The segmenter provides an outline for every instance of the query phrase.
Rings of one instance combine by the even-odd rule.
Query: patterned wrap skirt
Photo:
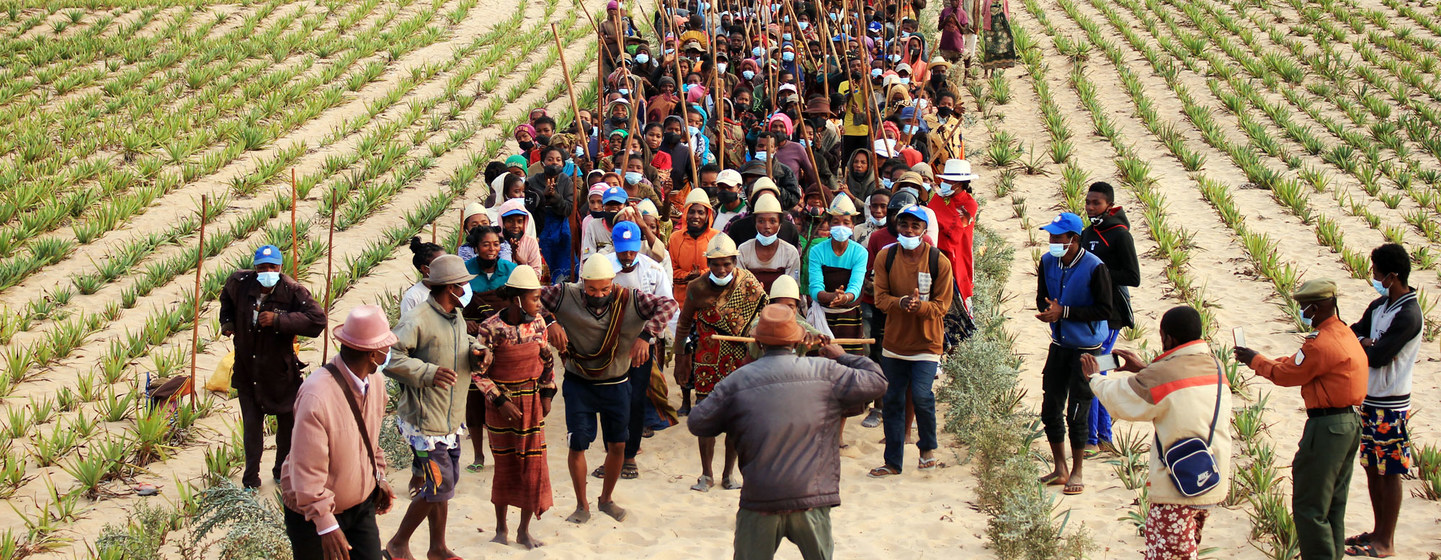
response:
[[[510,400],[522,411],[519,421],[507,421],[498,407],[486,407],[485,424],[495,465],[491,500],[494,504],[512,506],[531,511],[538,516],[554,504],[546,460],[545,424],[539,391],[542,362],[539,356],[541,342],[522,344],[504,344],[491,349],[495,354],[490,377],[503,390],[509,394]]]

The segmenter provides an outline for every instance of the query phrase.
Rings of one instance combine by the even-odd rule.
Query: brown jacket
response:
[[[254,270],[239,270],[226,281],[220,296],[220,321],[223,329],[233,329],[235,355],[232,384],[239,393],[255,400],[261,411],[267,414],[282,414],[291,412],[302,379],[301,373],[305,366],[294,353],[295,336],[317,337],[324,331],[327,321],[324,311],[305,287],[285,274],[261,303],[262,289]],[[258,312],[275,311],[278,315],[272,327],[261,327],[257,320]]]
[[[937,271],[929,271],[929,253],[933,247],[928,243],[923,243],[909,256],[897,243],[883,248],[874,259],[874,297],[876,307],[886,314],[885,336],[883,343],[884,350],[904,356],[923,354],[944,354],[944,329],[943,318],[949,309],[955,292],[950,263],[943,254],[937,256]],[[918,280],[921,273],[930,273],[931,281],[929,295],[916,312],[911,313],[901,310],[900,298],[911,295],[918,287]],[[889,251],[902,251],[895,256],[892,271],[887,266]]]
[[[295,420],[291,451],[282,467],[280,484],[283,501],[286,507],[305,516],[320,531],[336,524],[335,515],[363,503],[376,487],[376,474],[373,470],[353,414],[345,400],[345,393],[332,374],[323,368],[316,368],[300,387],[295,406]],[[380,472],[386,472],[385,457],[378,440],[387,399],[385,378],[377,372],[369,377],[369,388],[359,404],[366,426],[366,434],[375,452],[375,463]],[[349,369],[337,354],[332,361],[357,395]]]

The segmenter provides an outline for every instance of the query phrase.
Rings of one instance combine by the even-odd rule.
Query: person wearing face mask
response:
[[[338,352],[329,362],[306,378],[297,391],[294,408],[296,417],[291,438],[296,448],[281,467],[279,488],[284,508],[284,519],[294,558],[352,558],[358,560],[378,560],[382,555],[376,516],[387,513],[396,497],[385,478],[387,460],[378,440],[384,421],[387,397],[383,379],[374,375],[386,366],[394,339],[384,311],[378,305],[362,305],[351,310],[344,323],[334,330]]]
[[[1130,301],[1129,288],[1139,286],[1140,278],[1139,263],[1133,239],[1129,231],[1129,222],[1122,207],[1114,204],[1114,188],[1107,183],[1098,181],[1090,185],[1084,204],[1089,223],[1082,234],[1081,242],[1085,248],[1105,263],[1113,283],[1113,313],[1108,322],[1109,333],[1101,351],[1108,354],[1114,346],[1121,329],[1135,326]],[[1113,451],[1110,415],[1098,399],[1093,401],[1089,424],[1089,431],[1086,453],[1089,458],[1103,451]]]
[[[409,546],[410,538],[423,521],[429,520],[431,540],[428,556],[447,558],[457,556],[448,547],[444,538],[448,513],[448,502],[454,497],[460,470],[459,439],[468,431],[465,422],[466,404],[473,373],[477,372],[485,350],[469,333],[461,311],[470,301],[469,282],[474,278],[458,255],[442,255],[431,262],[429,274],[424,281],[431,291],[427,303],[402,316],[393,330],[397,340],[393,347],[390,365],[384,369],[385,375],[399,384],[396,425],[413,454],[411,482],[412,500],[395,534],[386,544],[386,552],[393,558],[413,558]]]
[[[597,509],[618,521],[624,521],[628,513],[613,499],[613,492],[622,472],[631,421],[633,382],[651,372],[652,344],[663,335],[676,312],[676,302],[671,299],[615,284],[615,267],[608,258],[593,257],[584,263],[580,282],[552,285],[541,290],[541,306],[554,315],[555,320],[548,328],[548,339],[553,347],[566,349],[562,390],[566,410],[565,419],[569,445],[568,468],[577,498],[577,508],[566,520],[581,525],[590,519],[586,475],[586,451],[599,432],[604,441],[605,459],[599,474],[604,478]]]
[[[747,207],[741,190],[742,180],[740,173],[733,169],[725,169],[718,174],[716,182],[717,186],[716,198],[717,202],[716,215],[712,227],[717,230],[724,230],[730,221],[743,213]]]
[[[468,287],[472,295],[469,304],[462,309],[462,316],[466,319],[467,331],[473,335],[478,335],[481,323],[511,304],[500,291],[518,265],[498,257],[503,243],[500,228],[477,227],[466,240],[474,248],[476,256],[465,261],[466,271],[476,276],[469,283]],[[486,402],[483,395],[473,385],[467,399],[466,422],[468,426],[481,426],[485,424]],[[477,429],[470,432],[474,455],[474,461],[466,467],[469,472],[478,472],[484,468],[484,431]]]
[[[557,148],[548,147],[541,153],[544,172],[528,178],[526,182],[526,208],[536,220],[541,253],[550,268],[551,282],[558,282],[570,276],[574,263],[574,257],[571,251],[572,246],[570,217],[574,211],[575,195],[571,177],[562,174],[565,154]]]
[[[1040,479],[1045,485],[1062,486],[1064,495],[1077,495],[1085,490],[1082,473],[1092,392],[1081,372],[1081,354],[1099,355],[1109,331],[1108,322],[1112,315],[1113,291],[1108,270],[1099,258],[1085,249],[1079,239],[1084,225],[1080,216],[1067,212],[1059,215],[1041,229],[1049,234],[1049,252],[1042,257],[1037,270],[1036,318],[1050,326],[1051,340],[1042,374],[1042,398],[1041,419],[1053,456],[1054,470]],[[1071,467],[1067,469],[1066,440],[1069,435],[1072,454]]]
[[[838,338],[863,338],[864,331],[859,303],[866,270],[867,253],[864,247],[852,239],[854,219],[859,214],[849,197],[839,196],[834,198],[827,212],[829,241],[814,244],[808,251],[805,278],[809,295],[815,308],[823,313],[830,330]],[[865,344],[847,344],[842,346],[848,354],[866,355]]]
[[[785,222],[781,205],[771,191],[765,189],[757,195],[754,212],[750,213],[753,235],[738,246],[738,265],[754,274],[766,289],[770,290],[778,277],[787,276],[799,282],[801,270],[800,252],[790,243],[780,237],[781,224]]]
[[[1389,243],[1372,250],[1371,283],[1380,296],[1372,302],[1351,329],[1366,352],[1369,372],[1366,396],[1361,408],[1361,463],[1366,473],[1375,524],[1372,530],[1346,538],[1348,556],[1386,557],[1396,554],[1395,539],[1396,526],[1404,493],[1401,478],[1410,473],[1412,458],[1409,429],[1412,377],[1422,339],[1424,317],[1416,290],[1408,285],[1412,259],[1400,244]]]
[[[964,306],[957,306],[956,313],[965,312],[965,317],[956,318],[961,322],[969,325],[970,300],[973,293],[973,245],[974,227],[979,209],[978,203],[970,192],[972,181],[979,179],[966,160],[948,160],[938,178],[941,182],[936,193],[926,205],[933,211],[939,226],[936,246],[951,260],[957,284],[957,298]],[[951,340],[952,346],[959,340]]]
[[[1293,355],[1274,360],[1244,346],[1234,348],[1235,358],[1258,375],[1281,387],[1300,387],[1307,418],[1292,466],[1293,487],[1308,490],[1294,493],[1292,499],[1293,516],[1296,521],[1296,534],[1302,558],[1340,559],[1346,552],[1344,520],[1351,478],[1361,441],[1362,423],[1355,410],[1367,400],[1370,361],[1365,347],[1356,334],[1338,316],[1338,285],[1330,279],[1314,279],[1303,283],[1291,296],[1301,308],[1302,319],[1313,331],[1305,335],[1301,348]]]
[[[475,388],[472,393],[480,396],[484,412],[481,422],[472,425],[489,433],[495,463],[491,499],[496,511],[496,534],[492,542],[508,544],[507,510],[512,506],[521,510],[516,542],[531,550],[543,544],[529,533],[530,521],[550,508],[553,501],[547,458],[544,419],[550,411],[557,391],[553,370],[554,349],[546,341],[546,320],[541,317],[540,282],[536,272],[528,266],[519,266],[511,273],[499,290],[502,298],[510,302],[503,311],[491,316],[479,325],[477,340],[489,350],[472,377]]]
[[[953,64],[938,54],[932,58],[928,65],[928,72],[924,84],[924,98],[938,100],[942,92],[950,92],[951,88],[947,80],[947,73]]]
[[[759,231],[757,224],[757,210],[760,197],[767,193],[776,199],[780,208],[785,208],[785,199],[779,186],[762,172],[750,179],[748,205],[752,210],[732,219],[726,224],[725,233],[735,239],[749,240],[755,238]],[[780,216],[778,233],[779,239],[795,247],[799,238],[799,231],[794,223],[785,216]],[[750,176],[747,172],[742,172],[743,180]]]
[[[500,258],[514,263],[527,265],[544,273],[544,263],[538,242],[535,236],[530,213],[526,209],[525,200],[521,198],[509,199],[499,207],[503,242],[501,249]]]
[[[264,448],[265,415],[277,417],[276,456],[271,478],[280,479],[282,466],[291,447],[291,431],[294,420],[293,410],[304,364],[296,356],[294,345],[297,336],[315,337],[323,333],[327,322],[325,312],[303,285],[281,272],[285,259],[280,249],[273,245],[264,245],[254,253],[252,269],[235,271],[226,281],[220,295],[220,311],[221,335],[233,338],[235,359],[231,382],[238,395],[241,412],[245,462],[241,483],[247,488],[261,487],[259,470]]]
[[[769,135],[763,135],[758,150],[768,147],[776,162],[783,164],[798,174],[798,184],[803,190],[813,187],[819,187],[820,181],[817,171],[810,159],[808,150],[802,144],[791,141],[795,134],[795,127],[790,117],[783,113],[777,113],[771,117],[768,127]]]
[[[625,206],[628,199],[625,189],[617,187],[610,187],[602,192],[602,209],[598,215],[592,214],[592,220],[584,227],[581,245],[582,261],[595,254],[605,252],[610,249],[611,237],[611,230],[616,222],[616,217]]]
[[[676,383],[684,386],[694,382],[698,403],[703,402],[717,384],[742,364],[746,357],[744,343],[715,340],[715,335],[747,336],[747,329],[756,313],[767,303],[766,289],[752,273],[737,266],[738,249],[732,239],[722,233],[713,237],[706,251],[707,274],[689,282],[686,289],[685,302],[677,318],[677,340],[693,336],[693,342],[678,348],[674,373]],[[702,473],[692,490],[706,492],[715,485],[713,462],[715,451],[715,437],[702,437],[699,442]],[[721,487],[728,490],[741,488],[739,482],[732,478],[736,459],[734,446],[727,437]]]
[[[930,152],[930,161],[935,162],[951,159],[965,159],[965,149],[963,131],[963,121],[955,94],[948,92],[943,92],[936,96],[936,111],[929,131],[926,135]]]
[[[528,163],[534,163],[529,156],[535,149],[538,145],[535,141],[536,131],[532,124],[524,123],[517,126],[513,132],[513,136],[519,146],[522,156],[526,157]]]
[[[882,410],[885,439],[884,464],[868,472],[871,478],[883,478],[901,474],[903,470],[906,436],[910,422],[906,418],[907,396],[913,406],[917,427],[919,456],[918,469],[924,471],[941,466],[933,452],[937,448],[935,399],[933,385],[940,360],[944,353],[944,327],[942,318],[952,304],[954,286],[949,260],[923,238],[928,215],[915,204],[901,210],[895,219],[897,242],[882,250],[875,258],[873,283],[875,306],[886,315],[881,363],[888,382]]]

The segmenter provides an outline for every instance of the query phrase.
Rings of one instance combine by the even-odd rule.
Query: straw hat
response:
[[[910,184],[915,186],[919,189],[923,188],[924,183],[924,179],[920,173],[913,171],[906,171],[896,183],[897,185],[904,184]]]
[[[430,275],[423,279],[424,285],[429,286],[462,284],[474,279],[475,275],[468,272],[462,259],[458,255],[447,254],[436,258],[430,263]]]
[[[486,209],[483,205],[477,202],[471,202],[465,206],[463,214],[463,221],[468,219],[473,216],[480,214],[485,213]]]
[[[739,252],[735,243],[729,236],[723,233],[719,233],[711,240],[705,253],[706,259],[733,257],[738,256]]]
[[[760,195],[755,204],[752,214],[771,213],[782,214],[784,211],[778,200],[777,197],[767,191]]]
[[[769,298],[772,302],[782,298],[788,298],[797,300],[801,299],[798,285],[795,279],[788,275],[782,274],[776,278],[771,287]]]
[[[614,268],[608,259],[604,256],[597,253],[588,258],[583,265],[580,277],[583,280],[609,280],[615,278],[615,272]]]
[[[333,330],[333,335],[340,344],[357,350],[370,351],[386,349],[397,342],[397,338],[391,331],[384,310],[377,305],[360,305],[351,310],[344,323]]]
[[[757,179],[751,186],[751,193],[753,196],[757,193],[765,191],[768,191],[779,197],[780,191],[773,179],[764,176]]]
[[[836,196],[827,212],[827,213],[833,216],[854,216],[859,214],[854,204],[849,196]]]
[[[687,209],[694,204],[704,205],[707,208],[713,208],[710,202],[708,195],[701,188],[693,188],[686,197],[682,207]]]
[[[511,273],[505,284],[506,287],[525,290],[530,290],[541,289],[542,286],[534,269],[528,265],[518,265]]]
[[[768,346],[789,346],[799,343],[804,337],[804,330],[797,324],[794,312],[788,307],[778,304],[769,304],[759,312],[759,321],[753,333],[756,343]]]
[[[941,70],[947,69],[951,67],[952,63],[948,61],[942,56],[936,55],[929,63],[929,68],[932,70],[940,69]]]

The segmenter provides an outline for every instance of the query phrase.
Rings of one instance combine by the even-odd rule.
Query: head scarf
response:
[[[520,132],[527,132],[533,141],[537,135],[536,129],[530,124],[524,124],[524,123],[517,126],[512,133],[513,137],[518,137]]]

